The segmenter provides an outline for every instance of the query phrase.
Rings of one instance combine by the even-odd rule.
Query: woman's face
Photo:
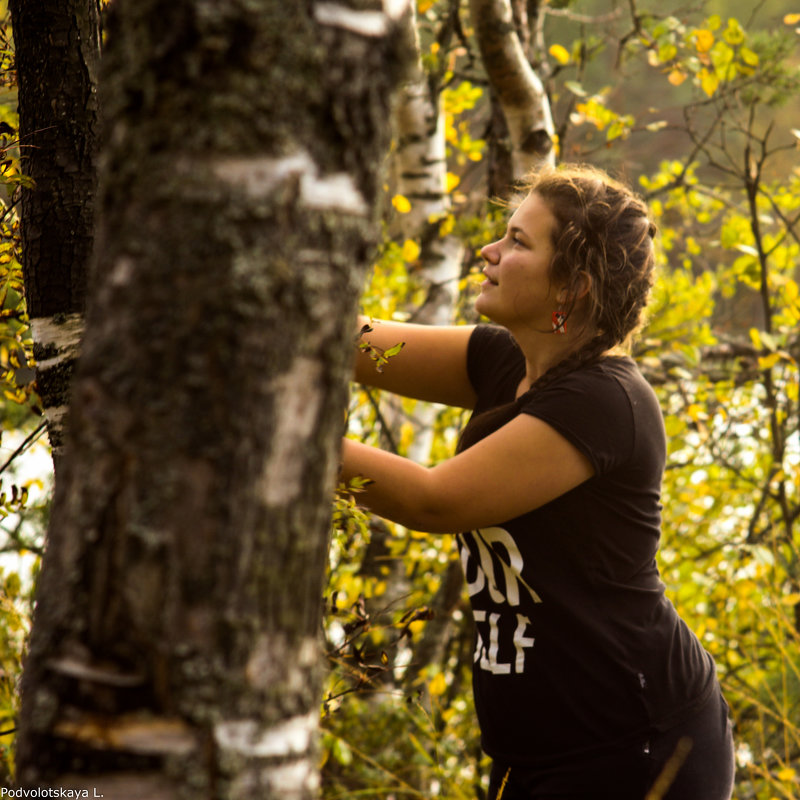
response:
[[[525,326],[537,331],[550,332],[552,325],[552,313],[559,305],[558,289],[550,281],[550,265],[554,254],[552,235],[557,223],[545,202],[538,194],[530,193],[510,218],[505,237],[484,247],[480,253],[486,262],[483,272],[487,279],[481,284],[481,292],[475,303],[476,310],[493,321],[510,328]]]

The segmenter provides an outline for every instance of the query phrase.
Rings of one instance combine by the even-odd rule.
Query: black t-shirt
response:
[[[581,368],[518,400],[517,411],[543,419],[590,459],[596,474],[578,487],[535,510],[495,526],[461,534],[458,543],[476,625],[473,684],[484,749],[490,756],[509,764],[536,766],[584,751],[590,752],[655,728],[665,728],[687,716],[708,697],[716,682],[713,661],[667,601],[655,561],[660,535],[660,490],[666,451],[663,421],[657,399],[631,359],[611,356],[597,364]],[[506,329],[478,325],[469,342],[468,374],[478,396],[473,416],[512,401],[525,371],[524,356]]]

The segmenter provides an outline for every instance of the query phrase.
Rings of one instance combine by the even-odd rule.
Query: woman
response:
[[[343,477],[365,476],[372,480],[358,501],[378,514],[419,531],[461,532],[457,538],[476,625],[473,685],[484,750],[492,757],[491,799],[576,798],[727,800],[732,792],[733,760],[731,729],[712,660],[666,599],[655,561],[660,533],[660,489],[665,460],[665,435],[658,401],[630,358],[619,352],[639,326],[653,280],[653,228],[644,203],[627,188],[595,169],[571,167],[535,174],[502,239],[483,248],[485,277],[475,308],[496,325],[437,327],[375,323],[365,338],[380,349],[404,340],[405,348],[378,373],[365,351],[358,356],[356,380],[407,396],[474,410],[454,457],[431,468],[351,440],[343,442]]]

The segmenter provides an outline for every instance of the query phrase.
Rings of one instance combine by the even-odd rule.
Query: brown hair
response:
[[[653,240],[656,230],[644,201],[629,188],[599,169],[584,165],[565,165],[558,168],[545,168],[530,175],[520,186],[525,195],[535,193],[544,200],[557,222],[552,233],[554,253],[550,266],[550,275],[553,282],[566,287],[570,302],[566,316],[573,314],[581,285],[589,276],[591,284],[586,297],[584,327],[593,334],[584,344],[538,378],[527,394],[539,390],[558,378],[582,366],[597,362],[613,347],[629,345],[632,335],[640,328],[654,278],[654,253]],[[472,418],[462,434],[458,450],[464,449],[511,419],[518,411],[514,402]]]

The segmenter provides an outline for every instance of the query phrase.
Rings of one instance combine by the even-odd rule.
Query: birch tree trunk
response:
[[[542,82],[528,62],[515,27],[514,18],[509,0],[470,0],[470,13],[485,70],[504,114],[512,146],[511,158],[514,178],[518,179],[531,169],[543,163],[553,163],[555,156],[553,144],[554,127],[549,102]]]
[[[414,45],[409,49],[411,78],[399,91],[395,115],[395,126],[397,142],[394,167],[397,177],[397,192],[410,199],[411,211],[398,217],[404,237],[421,243],[418,277],[426,284],[426,298],[422,305],[412,311],[412,321],[442,326],[453,323],[465,246],[454,233],[440,235],[440,222],[452,209],[447,187],[445,120],[439,87],[434,85],[423,69],[415,19],[409,14],[407,38]],[[458,601],[462,584],[460,563],[454,558],[442,574],[442,588],[429,601],[435,617],[428,622],[421,637],[414,645],[414,655],[410,660],[402,682],[408,687],[413,685],[424,667],[441,659],[451,625],[451,614]],[[416,434],[409,448],[408,457],[426,464],[430,458],[437,408],[431,404],[417,403],[413,418]],[[407,589],[404,570],[399,570],[393,594],[383,602],[399,599]]]
[[[447,188],[447,172],[444,112],[441,101],[440,87],[434,85],[423,69],[414,12],[405,16],[403,25],[409,79],[399,90],[394,115],[394,125],[397,142],[394,165],[397,191],[410,201],[410,212],[397,216],[397,223],[403,237],[420,243],[419,267],[415,275],[425,286],[426,298],[420,307],[411,309],[411,320],[418,323],[446,325],[453,322],[464,248],[459,238],[452,233],[440,234],[440,223],[452,208]],[[432,442],[432,427],[435,410],[430,404],[419,404],[415,418],[418,432],[408,456],[419,461],[427,460]]]
[[[387,141],[395,27],[405,2],[358,3],[358,10],[328,2],[294,4],[273,0],[218,5],[198,0],[115,0],[104,59],[103,102],[105,125],[97,240],[87,323],[71,409],[70,438],[57,487],[23,687],[18,754],[20,785],[87,789],[117,800],[179,797],[310,799],[318,782],[315,751],[322,664],[318,644],[331,493],[337,467],[358,295],[377,230],[372,210]]]
[[[408,309],[411,321],[424,324],[451,324],[453,320],[464,247],[454,234],[440,235],[440,224],[452,207],[448,193],[444,111],[441,102],[440,89],[423,69],[414,8],[401,19],[402,51],[407,79],[398,91],[393,114],[395,145],[391,167],[394,175],[394,189],[410,201],[410,211],[395,216],[391,234],[420,244],[419,265],[415,270],[415,280],[420,281],[426,290],[425,300],[420,306]],[[366,601],[367,612],[374,613],[385,607],[402,607],[409,590],[407,574],[403,563],[391,557],[391,530],[377,519],[371,527],[370,541],[361,566],[361,576],[380,575],[388,584],[385,593]],[[420,463],[429,461],[437,409],[430,403],[415,404],[411,421],[416,433],[405,455]],[[393,442],[399,439],[401,426],[410,420],[398,396],[382,396],[382,422],[389,430]],[[380,675],[381,682],[393,685],[396,681],[396,669],[389,665]],[[436,620],[435,626],[448,626],[448,609],[436,609],[444,612]],[[407,668],[416,675],[418,670],[417,659],[412,659],[414,666]],[[412,680],[409,673],[404,681]]]
[[[20,136],[24,171],[36,184],[22,192],[21,212],[22,254],[27,309],[34,334],[34,356],[37,362],[37,388],[48,423],[48,432],[56,465],[62,452],[69,389],[83,326],[88,271],[94,235],[94,209],[98,123],[96,85],[100,48],[100,20],[97,0],[10,0],[19,93]]]
[[[440,87],[434,85],[423,69],[414,13],[409,13],[404,19],[404,39],[407,49],[409,79],[399,90],[394,116],[397,145],[394,162],[397,191],[411,202],[409,213],[398,215],[398,224],[403,236],[419,242],[421,247],[419,276],[428,287],[425,303],[413,313],[413,321],[431,324],[448,324],[452,322],[464,247],[454,234],[440,235],[440,220],[450,211],[451,205],[447,187],[447,170],[444,114],[441,101]]]

